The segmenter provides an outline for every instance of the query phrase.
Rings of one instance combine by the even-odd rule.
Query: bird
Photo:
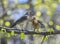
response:
[[[42,28],[45,28],[44,24],[40,21],[37,19],[35,18],[37,17],[33,17],[32,21],[32,25],[34,29],[34,32],[36,28],[38,32],[38,30],[40,27]]]
[[[14,16],[12,17],[14,21],[14,23],[9,27],[14,27],[17,23],[18,25],[18,21],[20,23],[26,20],[27,20],[27,14],[26,16],[27,12],[24,8],[20,8],[22,9],[18,9],[16,12],[18,13],[14,13],[9,17]]]

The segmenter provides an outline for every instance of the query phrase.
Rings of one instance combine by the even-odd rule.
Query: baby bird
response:
[[[32,21],[32,25],[34,29],[34,32],[37,28],[37,32],[39,28],[44,28],[45,27],[42,23],[42,22],[37,19],[35,18],[37,17],[33,17]]]

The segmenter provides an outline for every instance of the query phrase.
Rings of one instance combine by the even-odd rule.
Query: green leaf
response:
[[[8,38],[10,38],[10,33],[7,33],[6,36]]]
[[[44,41],[48,39],[48,36],[43,36],[42,38]]]
[[[15,35],[14,30],[11,31],[11,32],[12,37],[13,36]]]
[[[2,28],[1,30],[1,34],[2,33],[6,32],[6,29]]]
[[[20,35],[20,39],[24,39],[25,35],[26,34],[22,33]]]

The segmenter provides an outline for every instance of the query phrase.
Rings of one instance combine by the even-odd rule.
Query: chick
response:
[[[33,17],[32,21],[32,25],[34,29],[34,32],[37,28],[37,32],[39,28],[44,28],[45,27],[42,23],[42,22],[37,19],[35,18],[37,17]]]

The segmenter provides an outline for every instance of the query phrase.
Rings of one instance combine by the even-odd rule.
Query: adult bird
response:
[[[9,17],[13,17],[12,18],[14,21],[14,23],[10,26],[13,27],[19,22],[20,23],[24,21],[25,20],[27,20],[27,16],[26,13],[27,15],[27,10],[23,8],[22,8],[20,9],[19,9],[15,11],[12,11],[15,13],[11,13],[13,14]]]

